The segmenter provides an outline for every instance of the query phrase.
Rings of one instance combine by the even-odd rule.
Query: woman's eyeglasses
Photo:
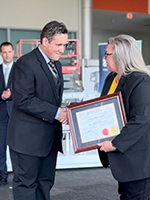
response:
[[[112,55],[112,53],[109,53],[105,52],[104,56],[106,60],[107,56]]]

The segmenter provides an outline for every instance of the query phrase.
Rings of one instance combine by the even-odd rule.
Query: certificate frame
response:
[[[118,135],[126,123],[127,121],[122,97],[121,92],[117,92],[112,94],[111,94],[84,101],[70,105],[69,104],[66,108],[68,117],[68,122],[70,127],[70,131],[72,138],[74,150],[75,153],[91,150],[98,148],[100,143],[107,140],[111,141],[112,139]]]

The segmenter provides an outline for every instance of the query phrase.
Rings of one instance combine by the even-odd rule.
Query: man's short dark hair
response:
[[[50,43],[53,39],[53,37],[57,34],[67,34],[68,32],[68,31],[65,25],[64,24],[64,23],[56,21],[52,21],[48,23],[47,23],[42,30],[40,37],[40,41],[42,45],[42,41],[45,36],[48,40],[49,42]]]
[[[5,41],[7,42],[3,42],[0,46],[0,51],[1,53],[2,46],[9,46],[9,44],[12,48],[13,49],[14,49],[12,43]]]

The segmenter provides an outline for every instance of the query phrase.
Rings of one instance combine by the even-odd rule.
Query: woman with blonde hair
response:
[[[119,189],[118,190],[121,200],[148,200],[150,195],[150,71],[146,66],[142,56],[141,51],[137,42],[134,38],[128,35],[120,35],[109,39],[104,57],[106,61],[107,65],[107,69],[111,71],[107,77],[101,95],[105,95],[120,91],[122,95],[126,114],[127,122],[119,134],[111,141],[107,141],[103,142],[98,150],[101,161],[104,167],[110,166],[110,168],[114,177],[118,182]]]

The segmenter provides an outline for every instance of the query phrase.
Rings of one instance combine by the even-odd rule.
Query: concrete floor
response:
[[[114,179],[111,174],[110,169],[105,169],[100,167],[100,168],[75,169],[57,170],[56,173],[55,184],[51,191],[51,200],[115,200],[119,199],[117,192],[117,183]],[[8,182],[7,186],[0,187],[0,200],[13,200],[12,191],[12,183],[13,173],[9,173]]]

